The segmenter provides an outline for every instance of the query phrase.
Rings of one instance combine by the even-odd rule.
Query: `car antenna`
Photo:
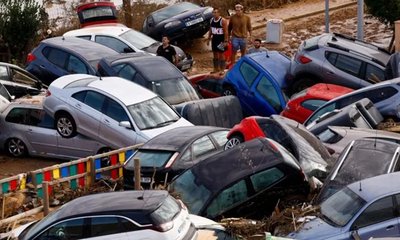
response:
[[[269,58],[269,55],[267,50],[266,53],[266,57]]]
[[[359,191],[362,191],[362,185],[360,180],[359,185]]]
[[[374,148],[376,148],[377,138],[377,130],[375,131],[376,135],[374,142]]]

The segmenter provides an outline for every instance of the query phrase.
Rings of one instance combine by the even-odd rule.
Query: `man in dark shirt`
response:
[[[157,50],[157,56],[162,56],[166,58],[168,60],[175,65],[177,65],[179,59],[175,49],[174,47],[170,45],[170,41],[168,36],[163,36],[162,39],[162,45],[159,46]]]

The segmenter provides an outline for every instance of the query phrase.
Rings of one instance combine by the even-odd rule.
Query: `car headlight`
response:
[[[170,28],[178,26],[181,24],[181,21],[177,20],[170,22],[164,25],[164,28]]]
[[[205,15],[210,14],[212,14],[213,8],[207,8],[204,12],[203,14]]]

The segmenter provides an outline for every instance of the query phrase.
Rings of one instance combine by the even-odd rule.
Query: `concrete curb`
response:
[[[290,21],[297,20],[295,19],[303,18],[315,15],[321,14],[325,12],[325,9],[321,10],[320,10],[309,13],[307,13],[291,17],[285,18],[282,19],[284,23]],[[349,7],[355,5],[357,5],[357,2],[349,2],[351,3],[347,3],[339,5],[332,7],[329,8],[329,11],[337,10],[342,8]],[[266,26],[266,20],[264,23],[255,25],[252,29],[255,30],[263,28],[267,27]]]

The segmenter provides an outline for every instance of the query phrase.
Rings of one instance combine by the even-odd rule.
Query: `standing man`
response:
[[[170,45],[170,41],[168,36],[163,36],[162,39],[162,45],[159,46],[156,53],[157,53],[157,56],[161,56],[166,58],[168,60],[175,65],[177,65],[179,60],[179,58],[174,47]]]
[[[228,33],[231,37],[232,49],[231,64],[234,64],[236,60],[236,56],[237,50],[241,50],[241,56],[246,55],[247,42],[252,42],[252,29],[250,17],[243,13],[244,7],[240,4],[236,4],[235,9],[236,13],[230,17],[228,28]]]
[[[224,55],[225,49],[228,43],[228,35],[227,22],[224,18],[220,16],[220,12],[218,8],[214,8],[212,14],[213,12],[213,17],[210,21],[210,28],[208,34],[208,38],[207,45],[209,45],[211,39],[211,43],[213,55],[213,72],[220,72],[224,71],[225,67],[225,59]]]
[[[249,54],[257,52],[260,52],[267,51],[267,49],[261,46],[262,42],[261,39],[258,38],[253,41],[253,47],[248,50],[247,53]]]

